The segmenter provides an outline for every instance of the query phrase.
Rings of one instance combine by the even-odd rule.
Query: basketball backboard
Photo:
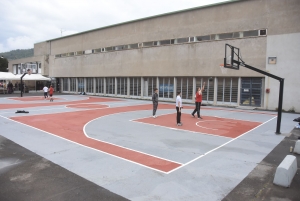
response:
[[[237,48],[228,44],[225,44],[225,53],[224,64],[224,68],[231,68],[229,69],[239,70],[239,66],[240,66],[239,62],[241,62],[240,57],[240,53],[239,48]],[[236,61],[238,62],[233,62]]]

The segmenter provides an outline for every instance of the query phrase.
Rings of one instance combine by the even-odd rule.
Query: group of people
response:
[[[51,102],[53,102],[53,97],[54,89],[51,84],[49,89],[45,84],[43,90],[44,92],[44,98],[45,100],[48,99],[48,93],[49,91],[50,101]]]
[[[205,86],[205,81],[203,85],[204,86],[198,88],[196,93],[195,96],[195,108],[193,112],[191,113],[192,117],[196,118],[195,117],[195,113],[197,113],[198,120],[203,118],[200,116],[200,110],[202,99],[202,94],[204,90]],[[177,126],[182,126],[181,118],[182,104],[181,91],[177,92],[176,103],[176,107],[177,115],[176,120]],[[153,108],[153,118],[157,118],[156,113],[158,105],[158,90],[156,87],[152,96]]]

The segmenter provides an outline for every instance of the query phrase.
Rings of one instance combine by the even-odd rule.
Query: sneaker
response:
[[[194,114],[190,114],[193,115],[191,116],[195,118]]]
[[[157,118],[156,114],[155,117],[156,118]]]
[[[200,116],[198,119],[200,118],[201,119],[203,118]]]
[[[156,118],[156,116],[153,116],[153,118]]]
[[[182,126],[182,124],[180,123],[178,123],[177,126]]]

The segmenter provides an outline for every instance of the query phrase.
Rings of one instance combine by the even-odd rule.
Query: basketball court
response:
[[[201,107],[202,120],[191,116],[194,106],[185,103],[182,113],[182,120],[183,126],[176,126],[176,112],[174,103],[158,103],[158,118],[152,118],[152,103],[148,101],[76,95],[56,95],[53,103],[38,97],[6,98],[0,98],[0,117],[1,135],[70,171],[88,180],[113,192],[131,200],[159,199],[166,200],[196,200],[200,196],[205,200],[220,200],[226,195],[249,174],[258,163],[283,139],[284,135],[275,135],[276,119],[276,113],[270,112],[213,107]],[[288,133],[293,127],[292,118],[296,115],[284,114],[282,121],[282,133]],[[18,110],[26,110],[30,113],[14,113]]]

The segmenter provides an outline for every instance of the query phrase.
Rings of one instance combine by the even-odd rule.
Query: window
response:
[[[141,79],[140,77],[136,78],[137,77],[131,77],[130,80],[130,96],[141,96]]]
[[[123,45],[119,46],[115,46],[115,50],[118,50],[116,51],[121,50],[128,49],[128,45]]]
[[[233,38],[233,33],[223,33],[225,34],[221,34],[217,35],[219,36],[219,39],[228,39]]]
[[[96,93],[100,94],[104,94],[104,78],[96,78]]]
[[[85,92],[84,79],[85,78],[78,78],[78,92]]]
[[[180,38],[176,39],[176,43],[178,44],[181,43],[185,43],[189,42],[189,37],[185,38]]]
[[[120,95],[127,95],[127,78],[125,77],[120,77],[118,78],[117,79],[117,94]]]
[[[182,99],[191,100],[192,100],[194,94],[193,89],[193,78],[191,77],[181,77],[177,78],[177,92],[181,91],[181,95]]]
[[[205,41],[210,40],[210,35],[205,35],[207,36],[197,36],[196,39],[198,41]]]
[[[55,58],[60,58],[61,56],[61,54],[57,54],[56,56],[55,54]]]
[[[94,49],[94,53],[100,53],[101,52],[101,48],[97,48],[99,49]]]
[[[159,44],[162,45],[170,45],[170,43],[171,45],[170,40],[163,40],[159,41]]]
[[[115,78],[113,77],[108,77],[110,78],[106,78],[106,94],[115,95]]]
[[[159,78],[159,97],[170,99],[173,99],[174,89],[174,78],[172,77],[163,77]]]
[[[150,42],[145,42],[143,43],[143,47],[149,47],[153,46],[153,42],[152,41]]]
[[[85,53],[84,51],[78,51],[77,50],[76,55],[81,55]]]
[[[243,37],[249,37],[258,36],[258,30],[253,30],[251,31],[244,31],[243,33]]]
[[[93,78],[86,78],[86,92],[89,93],[94,93]]]
[[[68,78],[63,78],[63,91],[69,91],[69,85]]]
[[[69,54],[68,52],[68,56],[74,56],[74,52],[70,52]]]
[[[145,82],[145,89],[147,89],[147,93],[146,95],[146,91],[144,95],[147,96],[152,97],[152,95],[154,91],[155,88],[157,88],[156,83],[156,77],[151,77],[147,78],[144,78]]]
[[[114,51],[114,47],[107,47],[106,46],[105,51],[109,52],[110,51]]]
[[[135,49],[139,48],[139,44],[137,43],[133,44],[128,45],[128,48],[131,49]]]
[[[76,78],[70,78],[70,91],[72,92],[76,92]]]
[[[214,81],[212,80],[210,81],[208,77],[196,77],[196,89],[203,86],[204,82],[206,83],[204,90],[202,94],[202,98],[203,102],[206,101],[214,101]]]

